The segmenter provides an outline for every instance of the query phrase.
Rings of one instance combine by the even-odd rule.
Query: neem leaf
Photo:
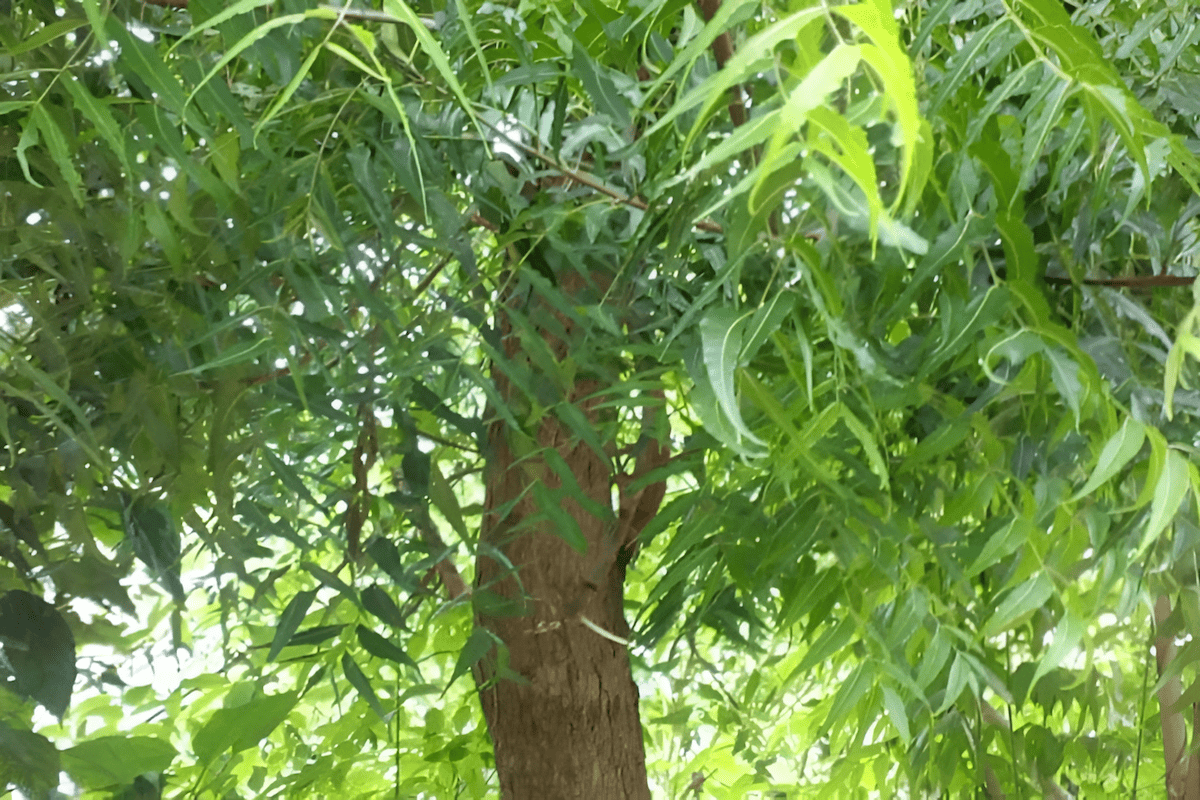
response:
[[[0,597],[0,675],[7,671],[13,678],[7,685],[22,696],[31,697],[60,719],[68,708],[76,674],[74,637],[67,623],[54,607],[37,596],[21,590],[13,590]]]
[[[1146,437],[1145,426],[1132,417],[1127,417],[1121,427],[1105,444],[1098,458],[1094,471],[1084,486],[1073,496],[1072,501],[1087,496],[1114,476],[1141,450]]]

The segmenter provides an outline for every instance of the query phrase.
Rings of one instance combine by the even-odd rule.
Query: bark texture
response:
[[[617,513],[612,510],[613,490],[629,483],[611,467],[618,443],[608,441],[602,453],[588,445],[552,410],[537,423],[536,430],[517,434],[501,421],[491,427],[485,516],[476,579],[477,621],[507,645],[507,666],[517,677],[505,678],[494,661],[480,671],[482,705],[493,742],[503,799],[520,800],[528,798],[631,800],[649,799],[637,690],[623,639],[627,631],[623,610],[623,574],[636,545],[636,536],[662,500],[661,483],[622,497]],[[540,334],[560,361],[570,353],[577,331],[568,319],[544,306],[524,309],[528,319],[551,321]],[[574,405],[597,431],[601,430],[598,392],[608,387],[593,377],[576,380],[563,402]],[[574,521],[587,544],[584,554],[571,547],[547,519],[538,502],[549,494]],[[664,463],[668,451],[656,443],[642,444],[637,473]],[[549,450],[561,456],[577,486],[562,491],[564,480],[548,463]],[[521,361],[520,340],[502,319],[505,354]],[[493,375],[501,397],[508,401],[516,391],[499,367]],[[586,282],[578,277],[564,292],[578,291]]]

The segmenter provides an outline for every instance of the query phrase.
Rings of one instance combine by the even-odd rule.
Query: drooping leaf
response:
[[[292,640],[307,614],[308,609],[316,595],[316,590],[301,591],[291,599],[280,616],[267,658],[268,663],[274,661],[284,647],[288,645]]]
[[[186,601],[186,594],[180,578],[181,541],[179,532],[166,504],[147,498],[139,498],[133,501],[124,500],[123,513],[126,535],[132,546],[133,552],[146,566],[152,575],[166,587],[178,604]]]
[[[378,716],[382,719],[388,718],[369,680],[351,656],[347,653],[342,656],[341,663],[345,677]]]

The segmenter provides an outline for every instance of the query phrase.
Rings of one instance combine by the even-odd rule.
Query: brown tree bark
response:
[[[613,490],[629,482],[613,470],[610,453],[596,453],[551,411],[528,434],[537,444],[514,446],[514,432],[500,420],[490,427],[485,511],[475,586],[477,622],[506,644],[509,678],[503,672],[505,655],[485,662],[477,673],[483,710],[493,742],[502,798],[521,800],[528,798],[634,800],[649,799],[637,690],[630,671],[623,606],[623,575],[641,529],[657,510],[663,496],[661,483],[622,498],[618,513],[611,512]],[[556,503],[574,519],[588,546],[583,554],[572,548],[545,517],[533,488],[539,483],[556,495]],[[560,361],[570,353],[573,330],[570,321],[544,307],[523,309],[530,319],[553,319],[562,338],[542,333]],[[605,387],[591,378],[578,380],[563,402],[573,404],[600,430],[596,393]],[[636,473],[643,473],[665,462],[668,451],[656,443],[643,444]],[[563,480],[548,465],[545,452],[555,450],[572,473],[579,491],[561,492]],[[508,401],[518,392],[499,367],[492,374],[501,397]],[[520,341],[500,320],[506,356],[520,359]],[[585,282],[579,277],[564,292],[578,291]],[[590,503],[581,503],[569,494],[583,495]]]
[[[1188,756],[1186,752],[1186,727],[1182,713],[1177,705],[1182,693],[1181,679],[1177,676],[1168,680],[1158,691],[1165,765],[1166,796],[1172,800],[1192,800],[1187,793]],[[1160,679],[1176,655],[1176,649],[1172,636],[1160,634],[1155,637],[1155,650],[1157,670]],[[1156,600],[1154,610],[1156,631],[1160,631],[1171,612],[1171,601],[1166,595],[1160,595]]]

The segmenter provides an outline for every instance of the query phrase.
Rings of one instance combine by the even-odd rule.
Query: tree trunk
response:
[[[503,641],[507,649],[477,670],[482,705],[494,746],[502,799],[523,800],[537,798],[604,800],[649,799],[637,691],[630,671],[623,606],[623,577],[640,529],[662,499],[660,487],[650,509],[643,505],[636,526],[624,501],[617,514],[612,511],[612,488],[625,484],[611,466],[617,443],[604,442],[607,453],[597,453],[551,410],[528,433],[534,443],[499,420],[490,427],[485,512],[476,576],[477,623]],[[577,379],[564,402],[574,404],[597,432],[602,431],[595,394],[606,385],[593,378]],[[545,319],[556,318],[559,337],[540,333],[560,361],[570,352],[573,325],[544,306]],[[562,526],[564,512],[575,522],[587,549],[580,553],[568,543],[552,519]],[[519,338],[502,319],[505,355],[524,364]],[[500,396],[507,402],[519,393],[499,366],[492,371]],[[643,448],[650,456],[639,459],[639,468],[662,463],[667,451],[656,444]],[[552,450],[562,458],[557,472],[545,455]],[[540,504],[553,494],[551,514]],[[562,286],[570,295],[584,283],[580,278],[576,287]],[[570,471],[564,480],[561,463]],[[529,320],[539,316],[527,309]]]
[[[1193,800],[1187,793],[1188,757],[1186,750],[1186,726],[1178,702],[1182,694],[1181,679],[1177,676],[1167,680],[1158,692],[1165,764],[1166,796],[1172,800]],[[1171,601],[1166,595],[1160,595],[1156,600],[1154,610],[1156,631],[1160,631],[1155,640],[1155,650],[1158,674],[1160,678],[1174,659],[1177,651],[1171,635],[1161,635],[1161,630],[1171,613]]]

